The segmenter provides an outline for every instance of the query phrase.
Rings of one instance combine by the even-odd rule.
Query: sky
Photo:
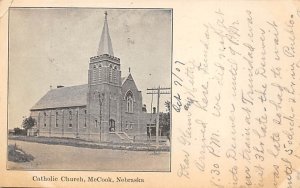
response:
[[[88,67],[90,57],[96,56],[101,35],[104,19],[104,12],[107,11],[108,15],[108,25],[114,53],[116,57],[120,58],[121,65],[122,77],[128,75],[129,68],[138,88],[142,91],[143,99],[143,103],[147,105],[148,112],[150,111],[151,99],[151,95],[146,94],[146,89],[159,86],[166,87],[171,87],[171,65],[172,33],[172,23],[171,10],[167,9],[111,9],[77,8],[11,8],[9,14],[9,69],[8,108],[9,128],[20,127],[24,117],[30,115],[30,108],[44,95],[50,90],[50,86],[55,89],[57,85],[71,86],[76,85],[87,84],[88,78]],[[170,95],[162,95],[161,102],[160,110],[165,112],[164,101],[170,100]],[[153,106],[156,106],[156,97],[154,95]]]

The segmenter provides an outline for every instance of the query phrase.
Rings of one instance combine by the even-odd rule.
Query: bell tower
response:
[[[108,15],[106,11],[105,12],[104,22],[97,54],[98,55],[90,58],[88,74],[88,91],[87,108],[89,116],[89,131],[91,136],[96,135],[100,141],[105,141],[109,140],[109,135],[113,132],[118,132],[121,126],[121,82],[120,59],[114,56],[109,30],[107,17]]]

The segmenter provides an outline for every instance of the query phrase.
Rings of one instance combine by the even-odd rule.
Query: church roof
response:
[[[55,108],[66,107],[85,106],[87,103],[87,98],[88,86],[89,85],[85,84],[84,85],[80,85],[68,87],[65,87],[54,89],[49,90],[31,109],[32,110],[44,109]]]
[[[102,32],[101,37],[97,54],[98,56],[100,55],[107,54],[113,56],[114,56],[112,45],[111,39],[109,34],[109,30],[107,20],[107,12],[105,12],[105,18]]]
[[[123,85],[126,80],[127,77],[121,77],[121,84]]]
[[[130,80],[134,82],[134,80],[131,74],[130,72],[127,76],[123,77],[121,77],[122,86],[124,84],[126,80]]]

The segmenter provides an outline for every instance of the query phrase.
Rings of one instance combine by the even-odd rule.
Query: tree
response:
[[[161,128],[162,126],[162,135],[167,136],[169,136],[170,132],[170,101],[166,101],[165,104],[166,109],[167,113],[162,113],[161,111],[159,118],[160,118],[159,122]]]
[[[23,129],[16,127],[18,128],[14,128],[14,135],[22,135],[26,136],[27,132]]]
[[[26,130],[30,129],[34,126],[36,121],[35,122],[35,118],[34,120],[30,115],[29,117],[24,119],[22,123],[22,127]]]
[[[165,101],[165,106],[168,113],[170,113],[171,104],[170,101]]]

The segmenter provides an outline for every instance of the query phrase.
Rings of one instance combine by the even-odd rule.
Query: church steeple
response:
[[[120,86],[121,82],[121,78],[120,59],[114,56],[111,40],[109,33],[108,25],[107,20],[107,12],[105,12],[104,24],[97,54],[98,55],[90,58],[89,69],[89,83],[90,85],[94,84],[98,85],[101,84],[108,84],[112,86]]]
[[[113,56],[114,56],[111,40],[109,33],[109,30],[107,20],[107,13],[105,10],[105,16],[103,28],[100,41],[98,50],[97,54],[98,56],[100,55],[107,54]]]

